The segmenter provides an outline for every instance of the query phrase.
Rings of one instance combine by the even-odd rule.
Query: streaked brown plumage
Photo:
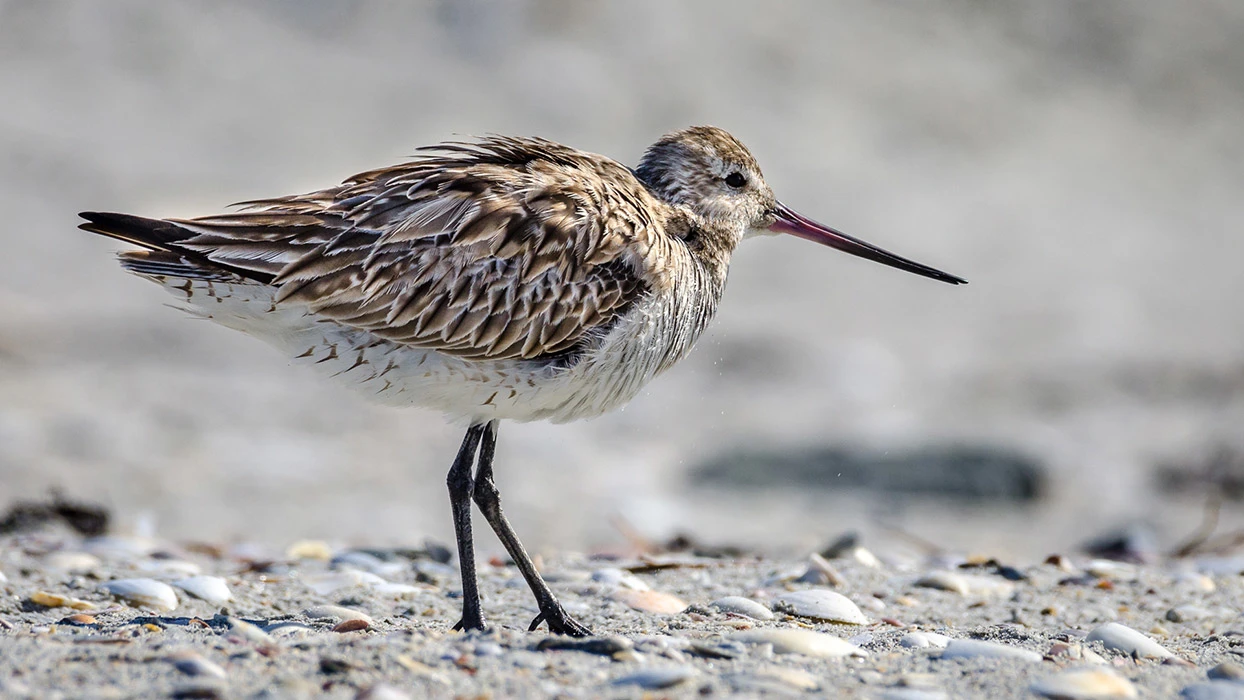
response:
[[[492,476],[492,453],[498,419],[567,421],[596,415],[629,401],[645,383],[686,355],[716,312],[734,248],[748,235],[787,232],[941,281],[961,283],[961,279],[904,259],[806,219],[776,201],[750,152],[736,138],[715,127],[695,127],[667,135],[652,146],[634,171],[610,159],[541,139],[501,137],[436,145],[408,163],[358,174],[336,187],[301,195],[246,202],[241,212],[191,219],[152,220],[120,214],[85,213],[82,228],[137,244],[143,249],[119,254],[124,268],[164,285],[192,312],[265,339],[292,357],[325,368],[334,377],[381,400],[435,408],[471,424],[449,478],[463,574],[465,630],[484,628],[473,568],[469,507],[473,497],[517,563],[539,601],[541,620],[558,633],[587,634],[555,601],[502,514]]]

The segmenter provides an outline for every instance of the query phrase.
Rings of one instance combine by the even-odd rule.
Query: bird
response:
[[[541,138],[495,135],[426,145],[400,164],[360,173],[324,190],[239,203],[225,213],[194,218],[147,218],[121,213],[83,212],[80,228],[136,246],[118,253],[121,268],[163,286],[186,312],[259,338],[289,357],[381,403],[437,410],[467,430],[446,477],[462,581],[462,616],[453,629],[486,631],[476,574],[471,515],[473,501],[532,590],[539,611],[529,630],[545,623],[551,633],[587,637],[592,631],[568,614],[543,579],[503,512],[492,465],[500,420],[561,422],[596,417],[626,404],[651,380],[686,356],[711,321],[721,300],[732,255],[745,238],[786,233],[931,279],[958,285],[967,280],[901,257],[798,214],[775,197],[752,153],[721,127],[698,126],[667,133],[646,150],[637,167]]]

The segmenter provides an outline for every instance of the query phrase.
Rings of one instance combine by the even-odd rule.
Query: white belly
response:
[[[397,406],[418,406],[440,411],[455,420],[478,422],[492,419],[569,421],[594,417],[628,403],[651,379],[686,355],[712,314],[713,308],[687,308],[672,298],[643,298],[606,334],[599,346],[567,367],[540,361],[475,361],[393,343],[363,331],[320,319],[297,307],[274,306],[270,286],[196,281],[188,292],[180,281],[165,288],[183,298],[185,310],[261,339],[301,363],[374,401]]]

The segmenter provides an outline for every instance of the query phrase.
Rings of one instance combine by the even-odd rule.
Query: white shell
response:
[[[1032,692],[1040,696],[1062,700],[1093,700],[1113,698],[1131,699],[1138,696],[1135,686],[1128,680],[1107,669],[1074,669],[1038,681],[1031,686]]]
[[[364,612],[346,607],[335,605],[319,605],[307,609],[303,612],[308,618],[315,619],[335,619],[343,621],[348,620],[362,620],[370,624],[372,623],[372,618]]]
[[[866,651],[847,641],[832,635],[805,629],[764,629],[739,632],[731,636],[733,640],[751,644],[771,644],[775,653],[792,653],[815,657],[832,658],[851,656],[863,657],[869,655]]]
[[[336,572],[307,576],[304,581],[312,590],[321,595],[326,595],[335,591],[355,586],[374,586],[389,583],[382,578],[372,573],[355,570],[345,570]]]
[[[951,640],[950,637],[937,633],[916,631],[904,635],[900,640],[900,646],[907,648],[940,648],[944,650]]]
[[[226,678],[226,672],[222,667],[215,663],[194,652],[186,651],[171,655],[168,659],[176,669],[187,675],[199,677],[212,677],[222,679]]]
[[[711,602],[708,606],[724,613],[730,613],[758,620],[772,620],[774,616],[770,610],[759,603],[748,598],[737,596],[727,596]]]
[[[843,595],[824,589],[811,589],[786,593],[777,597],[772,604],[773,610],[801,617],[840,623],[864,625],[870,622],[855,603]]]
[[[178,598],[173,588],[166,584],[149,578],[136,578],[134,579],[122,579],[106,582],[100,585],[103,590],[131,606],[150,608],[161,611],[170,611],[176,608],[178,604]]]
[[[1099,641],[1103,643],[1106,648],[1121,652],[1139,658],[1152,658],[1159,659],[1172,658],[1174,654],[1143,634],[1131,628],[1121,624],[1112,622],[1100,626],[1089,633],[1085,639],[1086,642]]]
[[[964,596],[1001,597],[1011,594],[1014,590],[1014,584],[1004,579],[988,576],[961,574],[949,571],[933,571],[923,576],[915,582],[916,586],[954,592]]]
[[[201,575],[178,580],[172,583],[191,595],[214,605],[221,605],[232,600],[232,594],[226,582],[223,578],[213,576]]]

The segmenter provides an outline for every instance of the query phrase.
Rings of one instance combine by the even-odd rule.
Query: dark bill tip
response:
[[[905,258],[821,224],[799,214],[779,202],[773,213],[776,219],[769,229],[776,232],[788,233],[798,237],[832,247],[856,256],[929,278],[955,285],[967,284],[967,280]]]

